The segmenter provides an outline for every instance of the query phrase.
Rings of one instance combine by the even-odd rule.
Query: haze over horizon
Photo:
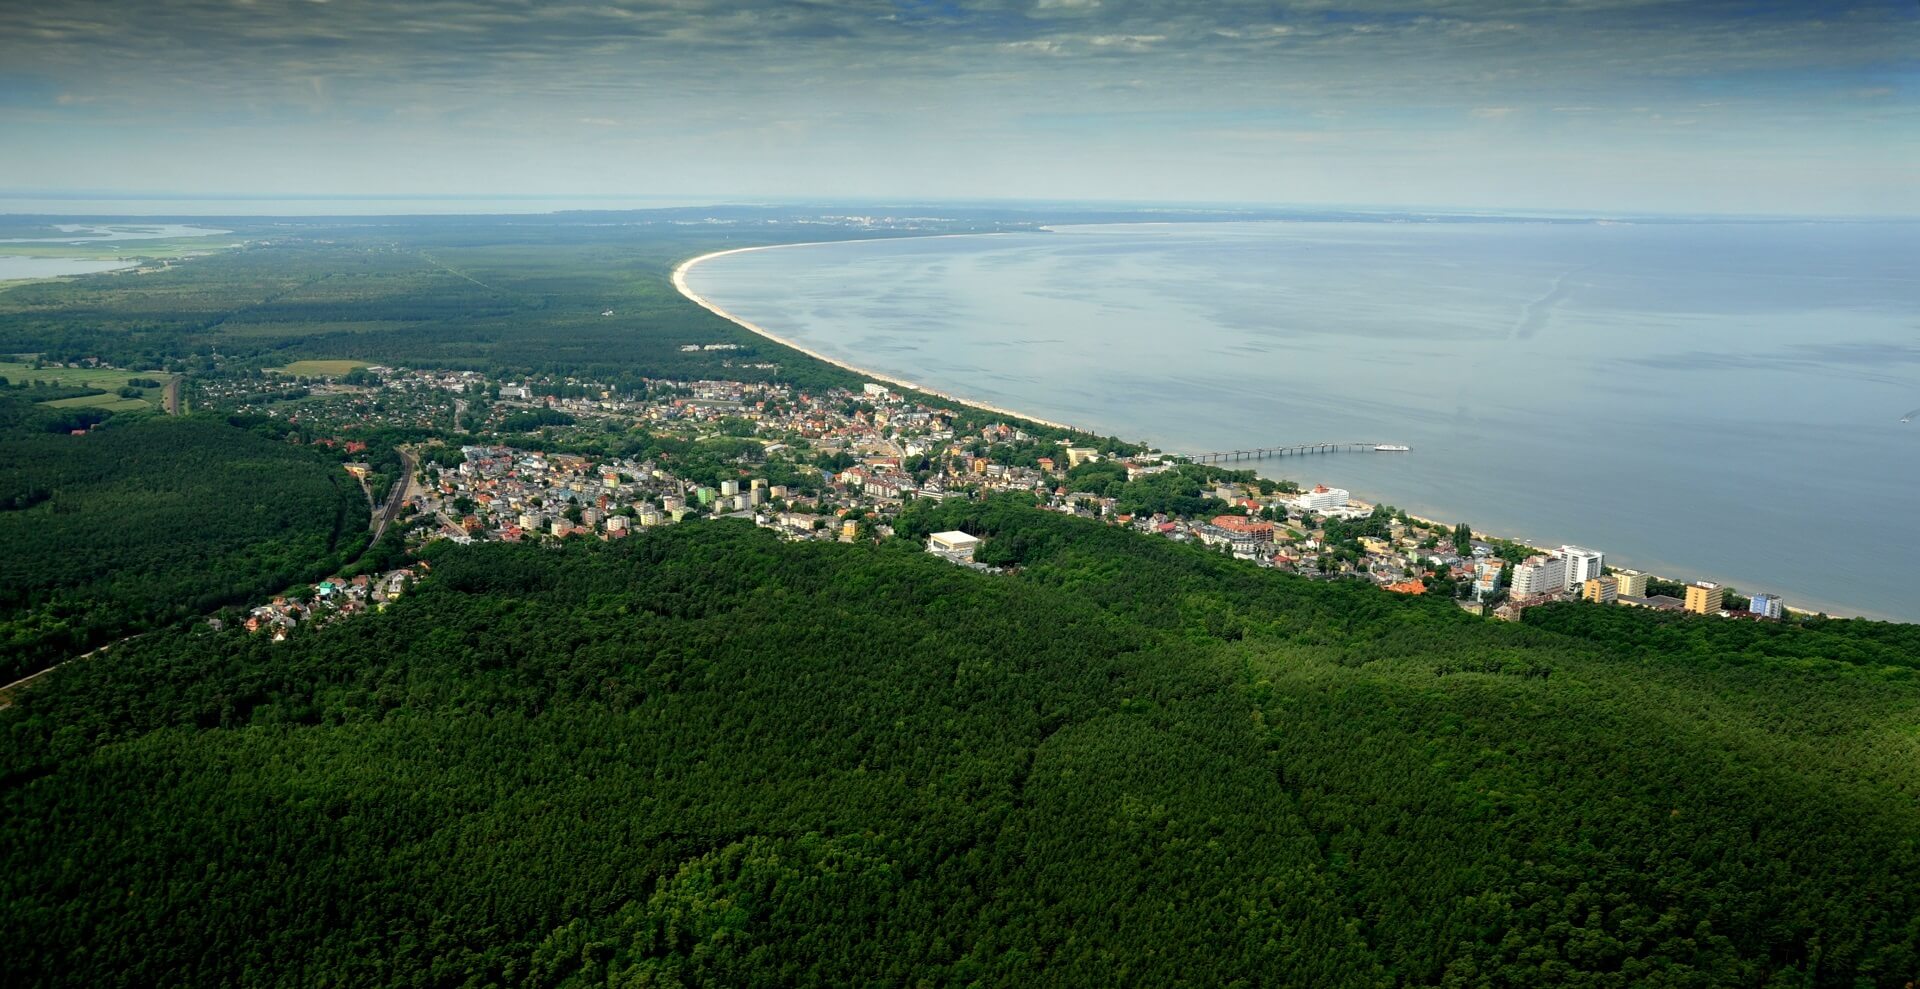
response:
[[[1906,215],[1920,213],[1920,135],[1912,93],[1920,62],[1920,8],[1911,3],[1673,3],[1636,0],[1179,4],[1157,0],[577,3],[540,4],[455,0],[403,5],[353,2],[180,0],[138,6],[83,0],[0,12],[0,124],[12,138],[4,186],[14,194],[373,197],[444,194],[754,200],[1002,199],[1401,205],[1632,212]]]

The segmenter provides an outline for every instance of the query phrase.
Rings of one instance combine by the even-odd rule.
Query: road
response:
[[[164,412],[169,415],[178,415],[182,413],[182,389],[185,375],[176,375],[168,381],[163,390],[162,401]]]
[[[402,449],[397,451],[403,465],[403,470],[391,489],[386,504],[375,520],[373,532],[373,542],[377,544],[389,525],[395,520],[414,488],[414,479],[416,459],[411,452]]]
[[[88,652],[56,663],[40,671],[0,687],[0,711],[10,707],[14,698],[19,692],[67,663],[88,658],[108,650],[115,646],[139,637],[147,633],[140,633],[119,639]]]

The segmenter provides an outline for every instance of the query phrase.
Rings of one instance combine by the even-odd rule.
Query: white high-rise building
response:
[[[1566,560],[1558,554],[1533,556],[1515,567],[1510,592],[1513,597],[1527,597],[1561,592],[1568,586]]]
[[[1604,574],[1604,554],[1593,550],[1571,545],[1561,546],[1560,554],[1566,559],[1566,587],[1583,587],[1588,580],[1598,578]]]
[[[1781,598],[1777,595],[1764,593],[1753,595],[1750,600],[1749,609],[1752,614],[1769,618],[1778,619],[1784,617],[1784,606]]]

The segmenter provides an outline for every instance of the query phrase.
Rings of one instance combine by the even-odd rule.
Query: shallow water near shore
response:
[[[96,273],[136,266],[137,261],[116,259],[50,258],[15,255],[0,255],[0,282],[57,277]]]
[[[1910,564],[1920,557],[1920,424],[1898,420],[1920,402],[1920,285],[1907,262],[1920,254],[1920,227],[1909,224],[1505,224],[1269,223],[1069,227],[1046,233],[800,246],[717,257],[689,271],[689,286],[729,312],[846,362],[965,396],[1188,453],[1327,440],[1408,443],[1414,452],[1279,458],[1251,464],[1266,475],[1337,484],[1415,512],[1545,544],[1576,543],[1607,551],[1611,563],[1783,594],[1790,605],[1920,621]]]

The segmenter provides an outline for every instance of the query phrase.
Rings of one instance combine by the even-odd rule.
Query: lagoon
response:
[[[1920,424],[1898,421],[1920,404],[1920,225],[1897,223],[1323,223],[1289,222],[1065,227],[1043,233],[809,245],[715,257],[688,273],[690,287],[731,312],[832,357],[958,395],[1187,453],[1325,440],[1409,443],[1414,452],[1286,458],[1254,465],[1267,475],[1348,486],[1357,496],[1541,544],[1576,543],[1607,551],[1610,563],[1783,594],[1792,606],[1920,621],[1920,595],[1909,572],[1920,548]]]
[[[70,258],[49,258],[0,254],[0,282],[47,278],[95,273],[130,267],[139,263],[135,260]]]

